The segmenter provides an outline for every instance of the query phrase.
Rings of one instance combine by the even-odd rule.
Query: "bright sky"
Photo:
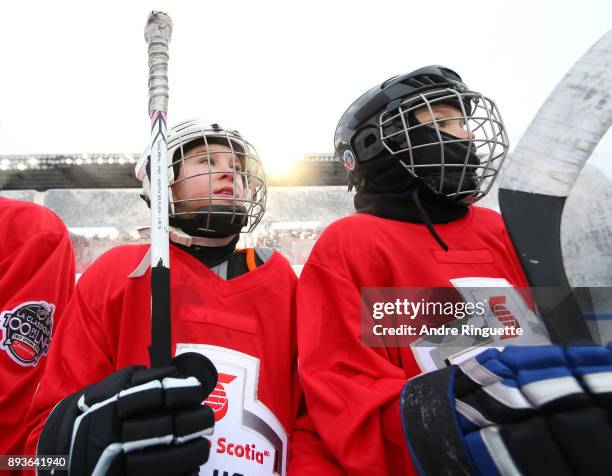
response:
[[[159,9],[169,12],[175,25],[170,50],[170,123],[196,115],[240,131],[254,144],[271,169],[309,152],[331,152],[334,129],[344,109],[365,90],[391,76],[429,64],[444,64],[459,72],[469,86],[497,100],[514,145],[554,86],[575,61],[612,26],[612,4],[609,0],[541,1],[467,1],[311,0],[306,2],[235,0],[216,1],[110,0],[103,2],[57,0],[51,1],[22,1],[3,4],[0,89],[0,154],[55,153],[140,152],[148,139],[147,92],[147,57],[143,31],[148,10]]]

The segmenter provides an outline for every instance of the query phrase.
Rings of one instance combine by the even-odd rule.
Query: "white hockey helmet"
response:
[[[237,130],[224,129],[215,123],[211,124],[201,120],[193,119],[176,124],[168,130],[169,224],[181,229],[189,235],[214,237],[228,236],[242,232],[251,232],[261,220],[265,212],[267,190],[264,169],[255,149]],[[219,154],[231,154],[230,167],[234,178],[231,195],[220,197],[215,196],[209,191],[207,196],[197,196],[187,193],[185,197],[178,197],[173,194],[173,188],[189,189],[190,180],[208,180],[211,185],[215,174],[226,174],[227,170],[215,170],[214,155]],[[142,155],[135,168],[136,176],[143,184],[143,197],[150,205],[150,151],[148,148]],[[206,167],[191,175],[181,174],[186,160],[200,160]],[[225,150],[211,152],[210,146],[214,144],[223,145]],[[202,151],[196,154],[187,153],[198,145],[203,145]],[[238,180],[242,186],[237,188]]]

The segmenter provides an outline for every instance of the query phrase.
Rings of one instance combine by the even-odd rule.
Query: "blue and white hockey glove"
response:
[[[178,475],[197,474],[199,466],[208,460],[210,444],[203,436],[212,434],[214,417],[211,409],[201,403],[215,387],[218,373],[210,360],[200,354],[186,353],[174,358],[170,367],[149,369],[142,366],[133,366],[122,369],[102,380],[68,396],[54,408],[44,427],[39,440],[37,452],[42,455],[69,455],[69,476],[98,475],[147,475],[151,474]],[[54,474],[49,471],[38,474]]]
[[[491,349],[464,363],[411,379],[403,389],[400,406],[409,449],[416,467],[421,474],[469,475],[538,475],[542,474],[592,476],[612,474],[612,348],[592,346],[508,347],[501,352]]]

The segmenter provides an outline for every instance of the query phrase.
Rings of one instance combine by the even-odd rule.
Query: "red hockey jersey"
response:
[[[415,474],[404,440],[399,411],[399,394],[407,379],[420,373],[420,368],[410,348],[386,345],[381,336],[380,347],[365,347],[360,338],[361,308],[360,291],[365,287],[452,287],[452,280],[469,278],[505,280],[513,286],[526,287],[526,281],[500,216],[489,209],[470,207],[468,215],[451,223],[435,225],[437,231],[449,247],[448,253],[442,250],[424,225],[396,221],[363,214],[355,214],[335,222],[326,229],[316,244],[303,270],[298,287],[298,342],[301,379],[311,417],[322,439],[343,469],[352,476],[369,475],[398,475]]]
[[[0,302],[0,378],[2,385],[0,402],[0,454],[22,454],[27,434],[24,422],[31,400],[43,372],[51,344],[55,345],[55,328],[74,287],[75,265],[74,254],[67,230],[61,220],[49,209],[27,202],[0,197]]]
[[[190,351],[201,352],[213,361],[219,373],[219,383],[207,401],[215,413],[215,431],[212,437],[211,457],[200,474],[259,474],[284,474],[288,458],[288,444],[301,397],[296,371],[295,298],[296,277],[287,260],[275,251],[266,263],[247,273],[229,280],[224,280],[188,253],[171,245],[172,347],[176,353]],[[68,394],[99,380],[120,368],[136,364],[149,365],[148,347],[150,340],[150,271],[139,277],[128,277],[140,263],[148,246],[120,246],[107,252],[89,267],[79,281],[56,339],[57,347],[50,355],[48,368],[33,402],[29,425],[36,426],[28,441],[28,449],[34,452],[43,423],[54,405]],[[303,466],[312,460],[309,455],[293,455]],[[303,432],[308,439],[314,434]]]

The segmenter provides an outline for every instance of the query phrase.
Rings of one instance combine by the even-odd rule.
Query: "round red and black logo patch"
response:
[[[24,366],[36,366],[41,356],[46,356],[50,346],[55,306],[44,301],[29,301],[21,304],[9,311],[5,311],[0,314],[0,320],[3,336],[0,346],[17,364]]]

